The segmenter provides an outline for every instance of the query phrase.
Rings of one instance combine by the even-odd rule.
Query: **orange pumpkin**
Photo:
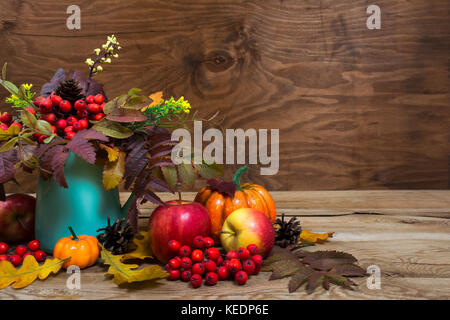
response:
[[[200,189],[196,196],[194,201],[198,202],[205,206],[209,214],[211,221],[211,232],[213,237],[216,242],[220,242],[220,233],[225,219],[234,211],[241,208],[251,208],[256,209],[264,213],[270,220],[273,224],[276,218],[276,207],[272,197],[266,189],[260,185],[247,183],[240,185],[240,176],[249,168],[245,166],[238,170],[235,174],[232,182],[225,182],[212,179],[208,180],[209,185]]]
[[[93,236],[83,235],[77,236],[70,226],[69,229],[73,236],[65,237],[61,238],[55,245],[53,255],[54,257],[62,260],[70,257],[71,258],[63,263],[63,268],[67,269],[71,265],[76,265],[82,269],[95,264],[99,256],[99,247],[97,238]]]

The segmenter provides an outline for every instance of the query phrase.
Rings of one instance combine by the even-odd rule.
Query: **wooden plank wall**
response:
[[[259,176],[259,169],[253,166],[248,177],[274,190],[399,189],[449,189],[449,123],[450,118],[449,87],[449,2],[445,0],[321,0],[233,0],[223,1],[201,0],[113,0],[53,0],[0,0],[0,62],[9,61],[9,78],[16,82],[30,82],[39,87],[61,66],[74,69],[86,68],[83,62],[91,51],[100,45],[107,34],[116,33],[124,48],[119,59],[97,78],[106,84],[106,91],[112,97],[132,87],[140,87],[151,93],[162,89],[167,95],[186,96],[201,115],[207,116],[220,110],[225,128],[280,128],[280,172],[274,176]],[[66,25],[66,8],[74,3],[81,7],[81,30],[67,30]],[[371,3],[381,7],[381,30],[368,30],[366,26],[366,9]],[[21,176],[22,187],[7,186],[8,191],[34,191],[33,179]],[[227,177],[236,168],[228,166]],[[2,101],[7,94],[1,90]]]

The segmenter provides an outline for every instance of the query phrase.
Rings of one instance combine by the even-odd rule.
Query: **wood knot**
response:
[[[209,53],[205,56],[204,63],[207,69],[212,72],[222,72],[230,68],[234,63],[234,58],[226,51],[220,50],[216,50],[218,51],[213,51]]]

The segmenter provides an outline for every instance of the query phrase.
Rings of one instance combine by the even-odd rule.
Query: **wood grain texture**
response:
[[[221,111],[224,128],[280,128],[280,172],[274,176],[259,176],[259,169],[253,165],[248,176],[254,182],[263,184],[272,190],[404,189],[449,189],[450,120],[448,54],[450,47],[448,1],[394,0],[377,0],[382,12],[382,30],[366,30],[367,0],[324,1],[266,0],[261,1],[159,0],[78,1],[82,11],[82,30],[67,30],[65,11],[71,1],[24,1],[3,0],[0,12],[0,58],[9,62],[10,78],[16,82],[32,82],[39,88],[60,65],[68,69],[84,69],[83,62],[92,49],[99,46],[107,34],[115,33],[125,47],[119,59],[97,78],[106,84],[106,91],[111,97],[137,85],[149,92],[163,90],[167,95],[186,96],[202,116]],[[21,177],[22,187],[8,186],[8,190],[34,191],[33,179]],[[237,166],[228,166],[226,171],[228,177]]]
[[[365,268],[371,265],[378,265],[381,270],[381,290],[371,290],[367,288],[366,279],[356,278],[357,288],[353,291],[334,286],[329,291],[319,288],[308,296],[303,289],[291,294],[287,291],[288,279],[268,281],[269,273],[262,273],[256,277],[251,277],[248,283],[237,291],[234,282],[223,282],[218,286],[211,287],[203,286],[195,291],[195,296],[185,282],[160,281],[135,284],[119,288],[110,280],[104,278],[105,269],[99,264],[83,271],[81,277],[81,290],[66,290],[66,282],[69,275],[63,272],[44,281],[38,281],[23,289],[18,290],[7,288],[0,291],[0,300],[13,299],[200,299],[290,299],[294,300],[321,299],[449,299],[450,295],[450,214],[449,197],[443,197],[442,193],[431,191],[424,193],[422,208],[430,205],[434,195],[434,207],[447,212],[447,217],[410,216],[408,208],[413,208],[410,200],[414,198],[406,196],[404,192],[394,191],[385,194],[385,202],[380,201],[379,195],[385,191],[376,191],[371,195],[363,191],[347,192],[329,192],[322,200],[320,208],[349,207],[355,199],[366,199],[368,204],[372,206],[377,203],[379,208],[386,210],[391,203],[393,209],[405,208],[403,214],[392,215],[388,213],[382,215],[364,214],[353,214],[324,216],[320,214],[300,217],[303,228],[318,232],[335,231],[334,237],[324,244],[309,248],[306,250],[337,250],[351,253],[358,259],[361,266]],[[300,200],[303,205],[296,210],[316,210],[318,203],[313,201],[306,205],[304,192],[275,193],[279,207],[286,208]],[[148,217],[143,217],[139,220],[141,229],[145,229],[148,222]],[[416,201],[419,210],[421,201]],[[417,191],[416,198],[421,198]]]

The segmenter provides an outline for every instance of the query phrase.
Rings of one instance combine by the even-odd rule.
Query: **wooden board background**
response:
[[[39,87],[61,66],[76,69],[86,68],[83,62],[91,51],[102,43],[107,34],[116,34],[124,47],[119,60],[105,68],[106,72],[99,76],[110,96],[118,95],[131,87],[141,87],[150,93],[161,89],[168,95],[187,97],[200,114],[206,116],[220,110],[225,128],[280,128],[280,170],[277,175],[260,177],[258,168],[252,167],[248,178],[275,190],[400,189],[449,189],[450,123],[449,85],[449,2],[445,0],[381,0],[375,1],[351,0],[284,0],[222,1],[200,0],[152,1],[136,0],[60,1],[0,0],[0,60],[9,62],[9,78],[15,82],[30,82]],[[366,6],[375,3],[381,7],[382,30],[366,29]],[[72,4],[80,5],[82,12],[81,30],[67,30],[66,25],[66,7]],[[21,175],[22,187],[8,186],[7,191],[34,191],[34,180]],[[236,168],[228,165],[227,175]],[[7,94],[1,90],[2,101]]]

